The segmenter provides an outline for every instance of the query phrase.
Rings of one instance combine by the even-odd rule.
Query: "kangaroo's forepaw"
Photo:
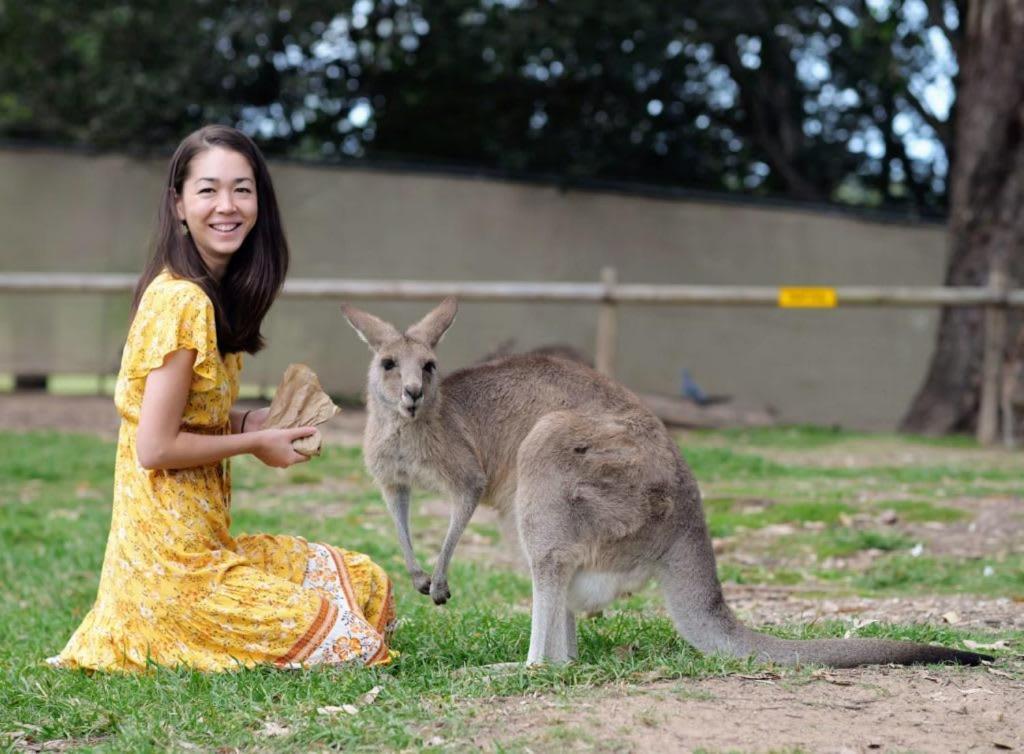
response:
[[[412,574],[412,579],[414,586],[420,593],[425,595],[431,593],[431,579],[429,575],[425,573]]]
[[[432,583],[429,590],[430,595],[435,604],[440,605],[445,604],[449,599],[451,595],[447,583]]]

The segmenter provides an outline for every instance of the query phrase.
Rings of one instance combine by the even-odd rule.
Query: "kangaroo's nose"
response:
[[[410,386],[404,388],[405,394],[414,402],[418,400],[422,397],[423,392],[421,386]]]

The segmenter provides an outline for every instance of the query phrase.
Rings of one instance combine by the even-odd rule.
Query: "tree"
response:
[[[171,149],[184,134],[208,121],[239,122],[246,108],[268,106],[281,98],[281,72],[274,63],[287,41],[290,26],[306,26],[328,11],[311,3],[298,3],[299,8],[311,7],[313,13],[273,9],[265,2],[232,3],[225,0],[188,0],[172,3],[144,0],[128,3],[105,0],[0,2],[0,133],[7,138],[131,151]]]
[[[1024,0],[972,0],[967,7],[958,96],[955,157],[952,171],[949,228],[950,253],[945,282],[949,285],[986,286],[993,265],[1005,266],[1010,282],[1024,281]],[[978,309],[948,308],[942,314],[935,352],[923,385],[902,423],[904,431],[943,433],[974,428],[980,399],[983,314]]]
[[[326,99],[343,100],[355,66],[362,113],[370,112],[369,135],[354,128],[341,146],[352,153],[409,160],[429,155],[451,162],[576,179],[614,179],[879,206],[905,206],[920,212],[942,212],[944,198],[943,120],[924,103],[919,89],[937,75],[927,18],[904,9],[923,6],[919,0],[895,0],[877,11],[862,0],[776,0],[754,3],[731,0],[703,0],[680,7],[651,0],[611,6],[591,0],[473,4],[462,0],[434,0],[416,4],[360,3],[327,34],[335,44],[334,80],[318,82]],[[932,155],[908,154],[909,137],[937,145]],[[414,53],[400,46],[417,23],[429,32],[413,38]],[[330,121],[321,123],[320,139],[330,140]]]
[[[763,0],[695,0],[691,3],[516,0],[366,0],[269,4],[264,1],[182,0],[178,3],[43,0],[0,3],[0,136],[124,149],[168,149],[186,132],[206,121],[230,122],[251,131],[267,152],[324,160],[359,159],[420,161],[554,177],[560,180],[617,180],[906,209],[920,213],[942,213],[945,199],[944,114],[933,112],[921,96],[921,86],[944,74],[931,47],[932,24],[922,0]],[[936,147],[926,154],[909,147],[928,142]]]

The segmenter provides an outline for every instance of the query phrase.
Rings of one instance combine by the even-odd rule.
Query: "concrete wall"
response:
[[[943,227],[881,222],[835,213],[700,200],[685,200],[583,191],[474,178],[276,163],[271,166],[293,253],[293,277],[586,281],[597,280],[601,266],[614,265],[623,282],[778,285],[936,285],[941,283],[946,252]],[[884,429],[894,427],[921,380],[932,348],[938,313],[928,310],[777,311],[764,309],[627,307],[621,311],[618,376],[633,389],[674,394],[685,366],[709,392],[734,394],[746,402],[774,405],[786,420]],[[163,180],[164,163],[117,156],[90,156],[53,150],[27,151],[0,150],[0,271],[137,272],[143,263]],[[0,372],[116,372],[127,310],[127,297],[0,295]],[[279,301],[264,324],[270,348],[246,362],[245,381],[273,385],[289,361],[306,361],[331,391],[359,393],[368,355],[331,302]],[[439,351],[445,367],[466,364],[511,337],[523,347],[559,340],[593,352],[597,310],[588,305],[521,305],[468,303]],[[365,307],[404,326],[419,316],[425,305],[380,302]]]

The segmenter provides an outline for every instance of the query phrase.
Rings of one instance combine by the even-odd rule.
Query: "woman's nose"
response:
[[[234,204],[233,197],[230,191],[218,193],[217,210],[225,213],[234,211]]]

